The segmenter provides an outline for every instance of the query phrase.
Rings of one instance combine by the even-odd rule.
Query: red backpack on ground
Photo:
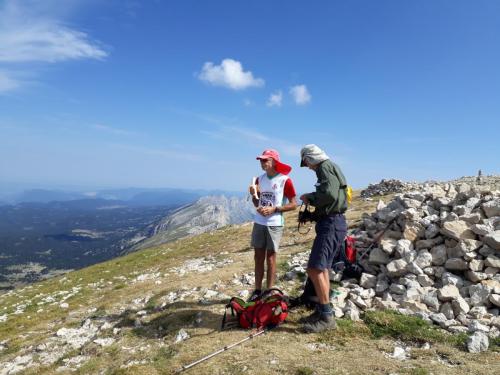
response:
[[[274,327],[284,322],[288,314],[288,297],[279,289],[274,288],[266,291],[257,299],[249,303],[238,297],[233,297],[226,306],[226,310],[223,317],[221,329],[224,329],[226,325],[227,309],[230,308],[232,316],[236,316],[239,326],[246,329],[251,328],[261,328]]]

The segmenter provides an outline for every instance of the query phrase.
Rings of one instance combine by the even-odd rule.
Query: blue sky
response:
[[[397,1],[198,1],[0,0],[0,182],[42,186],[129,187],[173,187],[245,190],[252,176],[262,173],[254,157],[266,148],[278,148],[284,161],[295,167],[291,174],[300,193],[313,189],[314,173],[298,167],[300,146],[316,142],[341,166],[353,187],[362,187],[386,177],[409,180],[448,179],[477,173],[496,174],[500,172],[498,145],[500,137],[500,1]]]

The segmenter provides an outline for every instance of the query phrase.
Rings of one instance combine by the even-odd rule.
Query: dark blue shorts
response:
[[[331,268],[335,254],[339,251],[347,233],[347,224],[343,214],[335,214],[324,217],[317,222],[315,227],[316,231],[316,237],[314,241],[308,263],[308,268],[318,269],[322,270]]]

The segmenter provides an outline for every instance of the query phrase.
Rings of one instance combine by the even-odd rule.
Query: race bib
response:
[[[261,192],[260,199],[260,206],[263,207],[271,207],[275,205],[275,196],[274,192]]]

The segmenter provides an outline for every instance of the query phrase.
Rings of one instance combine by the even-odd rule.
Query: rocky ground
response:
[[[335,292],[332,298],[339,326],[336,331],[310,335],[302,334],[297,319],[308,313],[304,308],[292,312],[284,325],[263,337],[234,349],[197,367],[194,372],[219,374],[316,373],[363,374],[367,372],[385,374],[494,374],[499,372],[498,333],[499,234],[498,219],[500,206],[498,192],[478,189],[475,185],[451,184],[446,188],[427,186],[372,205],[378,205],[378,211],[359,217],[360,207],[369,212],[364,200],[357,200],[348,215],[350,222],[360,222],[359,227],[353,228],[366,269],[360,281],[346,280],[334,284]],[[225,306],[230,296],[247,297],[253,286],[253,255],[248,243],[251,225],[229,226],[210,233],[145,250],[60,277],[0,295],[0,374],[42,374],[63,373],[100,374],[145,374],[168,373],[223,346],[242,339],[249,332],[240,330],[218,331]],[[298,234],[295,226],[296,212],[287,216],[289,225],[283,237],[278,285],[292,296],[298,293],[303,280],[304,268],[314,231],[306,235]],[[402,333],[401,323],[418,327],[411,337]],[[370,244],[387,227],[379,243],[367,252]],[[374,329],[393,329],[396,334],[380,335]],[[397,311],[398,315],[384,312],[388,308]],[[435,327],[421,324],[426,321],[433,323]]]

